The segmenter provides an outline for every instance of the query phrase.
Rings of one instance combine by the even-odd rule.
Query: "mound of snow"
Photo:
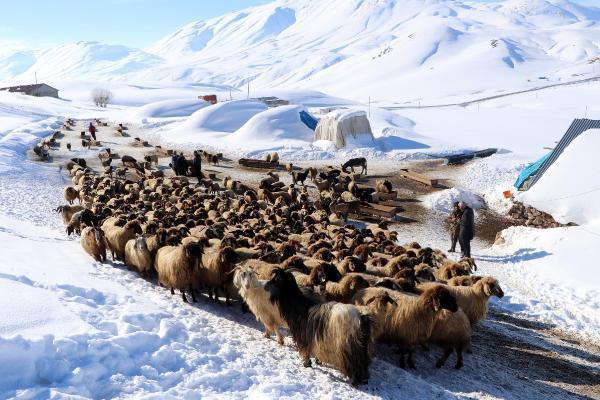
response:
[[[198,99],[174,99],[172,100],[165,100],[151,103],[141,107],[136,111],[135,116],[140,119],[147,118],[155,118],[178,117],[188,116],[205,107],[209,106],[208,102]]]
[[[271,146],[278,147],[288,145],[306,144],[312,140],[313,132],[300,119],[300,112],[305,108],[295,105],[288,105],[267,110],[255,115],[249,120],[238,130],[226,139],[233,144],[242,145],[249,150]]]
[[[485,204],[481,197],[472,192],[458,188],[452,188],[426,195],[423,199],[423,205],[439,213],[447,214],[451,212],[454,202],[463,201],[473,209],[478,209],[485,208]]]
[[[267,106],[262,102],[247,100],[238,100],[234,101],[222,102],[204,108],[197,111],[190,116],[182,126],[181,130],[187,131],[194,130],[199,130],[223,132],[228,132],[232,133],[240,128],[254,116],[259,113],[267,110]]]
[[[562,223],[574,222],[581,225],[586,224],[593,224],[600,225],[600,176],[597,172],[597,151],[600,147],[600,130],[587,130],[574,140],[570,144],[533,187],[527,191],[517,196],[518,200],[550,214],[558,221]]]
[[[596,343],[600,343],[600,289],[600,276],[597,272],[597,266],[592,262],[597,256],[597,235],[589,229],[577,226],[573,227],[549,229],[538,229],[519,226],[509,228],[501,232],[502,243],[497,244],[478,258],[501,263],[502,267],[499,277],[502,283],[514,287],[520,287],[525,296],[522,300],[537,317],[558,327],[583,336]],[[524,311],[520,305],[511,311],[518,313]]]

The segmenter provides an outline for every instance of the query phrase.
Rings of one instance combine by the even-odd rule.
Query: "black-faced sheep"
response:
[[[223,289],[227,304],[230,304],[230,295],[227,288],[227,282],[230,281],[230,275],[235,267],[235,263],[240,259],[232,247],[224,247],[212,252],[206,252],[202,255],[200,265],[197,271],[197,280],[209,289],[209,298],[214,294],[214,298],[218,303],[218,289]]]
[[[174,289],[180,289],[183,301],[188,302],[185,294],[185,290],[189,290],[192,297],[192,301],[196,301],[193,291],[194,280],[197,272],[203,251],[202,245],[197,242],[190,242],[183,245],[175,246],[166,246],[159,249],[156,255],[155,262],[155,266],[158,276],[159,282],[170,289],[172,294],[174,294]]]

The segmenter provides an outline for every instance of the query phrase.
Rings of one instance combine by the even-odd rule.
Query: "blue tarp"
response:
[[[537,173],[540,168],[545,161],[549,158],[552,153],[552,151],[533,163],[532,163],[525,167],[514,184],[517,189],[521,189],[522,186],[529,177]]]
[[[303,123],[309,128],[314,131],[316,129],[318,122],[319,121],[307,112],[305,111],[300,111],[300,118]]]

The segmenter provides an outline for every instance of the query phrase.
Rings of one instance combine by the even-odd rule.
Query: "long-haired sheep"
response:
[[[232,247],[224,247],[210,253],[206,252],[201,256],[201,263],[197,272],[197,277],[201,283],[209,288],[209,298],[214,294],[214,298],[218,303],[218,289],[223,289],[227,305],[231,304],[230,297],[226,284],[230,277],[230,275],[235,267],[235,263],[239,260],[239,257]]]
[[[259,280],[255,271],[248,267],[238,266],[234,273],[233,284],[238,290],[241,297],[246,303],[257,319],[264,325],[265,329],[264,337],[270,338],[272,334],[276,335],[278,343],[284,345],[284,339],[280,332],[280,328],[287,328],[287,324],[281,315],[279,310],[269,299],[270,293],[265,290],[265,286],[268,280]]]
[[[335,301],[344,303],[348,303],[350,300],[358,291],[370,287],[369,282],[359,275],[346,275],[338,282],[327,282],[325,287],[326,291],[326,297],[328,301]]]
[[[135,238],[136,234],[141,234],[142,232],[140,225],[137,221],[129,221],[122,227],[116,226],[105,228],[105,234],[108,246],[112,253],[113,260],[124,260],[125,248],[128,241]]]
[[[74,214],[84,209],[84,207],[80,205],[64,205],[57,207],[55,211],[58,213],[60,213],[63,220],[64,225],[68,225],[72,218]]]
[[[197,242],[189,242],[185,244],[177,246],[166,246],[159,249],[156,255],[155,262],[155,266],[158,276],[159,282],[170,289],[172,294],[174,294],[174,289],[180,289],[183,301],[188,302],[185,294],[185,290],[189,290],[192,297],[192,301],[196,301],[193,291],[193,284],[203,251],[202,245]]]
[[[102,230],[98,228],[92,227],[85,227],[82,231],[80,241],[82,246],[84,250],[98,262],[106,262],[106,244],[104,234]]]
[[[140,236],[140,237],[127,241],[124,251],[124,256],[125,264],[129,267],[135,268],[143,278],[150,278],[154,270],[154,260],[153,255],[148,247],[147,238]]]
[[[463,356],[463,350],[469,349],[471,344],[471,325],[466,314],[460,308],[455,312],[451,312],[443,310],[437,314],[435,324],[429,342],[441,347],[444,351],[443,355],[436,363],[436,368],[441,368],[445,363],[454,350],[457,356],[457,361],[455,365],[455,369],[459,369],[464,365]]]
[[[444,286],[456,299],[457,303],[467,316],[473,327],[487,315],[489,298],[493,295],[499,298],[503,298],[504,294],[496,278],[490,277],[483,277],[471,286]],[[428,282],[420,284],[417,288],[421,290],[427,290],[437,284]]]
[[[64,188],[63,193],[64,199],[70,204],[68,205],[72,205],[75,200],[79,200],[79,191],[74,188],[70,186]]]
[[[371,288],[358,292],[353,299],[354,304],[364,304],[383,291],[388,293],[397,302],[397,306],[388,314],[382,336],[383,341],[397,344],[400,351],[400,367],[405,368],[405,355],[408,355],[408,368],[415,368],[413,357],[413,350],[416,346],[425,344],[429,339],[433,330],[438,312],[445,309],[455,313],[458,309],[457,301],[446,287],[438,284],[428,289],[419,296],[415,296],[380,288]]]
[[[372,334],[372,322],[371,317],[361,314],[357,308],[351,305],[332,302],[321,304],[302,293],[298,287],[294,278],[291,273],[279,269],[273,272],[273,278],[265,285],[265,289],[271,293],[270,299],[278,308],[288,325],[305,367],[311,366],[310,356],[313,355],[321,362],[333,365],[352,380],[353,385],[364,383],[370,378],[368,369],[371,361],[374,345]]]

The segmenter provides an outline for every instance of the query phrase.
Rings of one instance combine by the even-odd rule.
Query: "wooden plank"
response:
[[[383,193],[375,192],[371,195],[374,203],[375,202],[381,204],[385,201],[396,200],[398,195],[397,191],[393,191],[390,193]]]
[[[387,201],[382,201],[377,204],[382,205],[396,207],[398,210],[398,212],[402,212],[404,209],[402,203],[396,200],[385,200]]]
[[[243,158],[238,161],[240,165],[247,167],[265,169],[276,169],[280,166],[278,162],[268,162],[264,160],[251,159],[247,159]]]
[[[369,203],[368,205],[359,204],[356,211],[360,214],[363,214],[381,217],[388,218],[394,218],[398,212],[398,208],[396,207],[374,204]]]
[[[429,177],[419,173],[406,169],[401,169],[400,171],[400,175],[405,178],[409,179],[434,187],[438,185],[439,180],[430,178]]]

